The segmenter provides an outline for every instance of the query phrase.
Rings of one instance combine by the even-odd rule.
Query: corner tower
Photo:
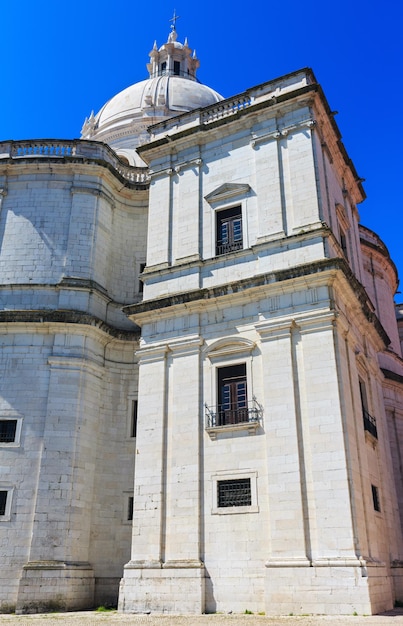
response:
[[[375,613],[393,607],[393,599],[400,596],[402,544],[384,406],[379,392],[384,378],[376,358],[390,341],[364,288],[357,206],[365,197],[360,180],[344,148],[324,94],[310,69],[303,69],[252,88],[236,96],[152,127],[150,141],[137,149],[151,171],[146,271],[143,302],[124,308],[131,319],[142,328],[139,356],[139,404],[132,551],[120,588],[120,608],[128,612],[262,612],[267,614],[336,613]],[[368,412],[360,395],[364,383],[368,398]]]

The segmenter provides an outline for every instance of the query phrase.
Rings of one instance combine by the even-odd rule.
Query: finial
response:
[[[156,39],[154,42],[153,49],[154,50],[158,50],[157,45]]]
[[[188,47],[188,38],[186,37],[185,36],[184,47]]]
[[[170,18],[169,22],[173,22],[173,24],[171,24],[171,29],[172,31],[176,31],[176,24],[177,18],[178,20],[180,16],[177,16],[176,13],[176,9],[174,9],[174,11],[173,18]]]

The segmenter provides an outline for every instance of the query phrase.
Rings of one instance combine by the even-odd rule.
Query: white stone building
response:
[[[150,51],[149,78],[126,89],[85,122],[81,141],[0,142],[0,564],[0,608],[23,612],[60,608],[68,610],[118,602],[121,611],[182,613],[263,611],[267,614],[380,612],[403,600],[402,486],[403,422],[402,307],[398,307],[400,338],[393,300],[398,282],[396,269],[380,237],[359,223],[357,206],[365,197],[361,182],[343,145],[328,103],[311,70],[304,69],[257,86],[227,100],[195,79],[199,62],[186,43],[179,43],[174,28],[165,44]]]

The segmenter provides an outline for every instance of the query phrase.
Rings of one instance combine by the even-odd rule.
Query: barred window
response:
[[[5,443],[10,443],[14,442],[16,438],[17,420],[11,419],[5,420],[0,420],[0,442]]]
[[[219,508],[226,507],[251,506],[252,502],[251,489],[251,478],[246,478],[242,479],[217,481],[217,505]]]

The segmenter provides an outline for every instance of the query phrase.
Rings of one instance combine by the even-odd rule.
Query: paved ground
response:
[[[128,615],[115,612],[102,612],[90,611],[86,612],[32,615],[0,615],[0,625],[7,624],[14,626],[90,626],[105,625],[118,626],[119,624],[136,626],[140,625],[145,626],[403,626],[403,609],[397,609],[384,614],[375,616],[348,616],[338,617],[322,616],[318,617],[302,616],[293,616],[273,618],[264,616],[250,615],[213,615],[191,616]]]

